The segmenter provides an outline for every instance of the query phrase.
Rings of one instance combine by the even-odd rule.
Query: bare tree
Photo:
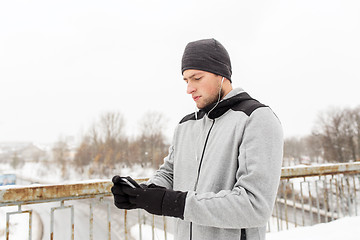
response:
[[[353,160],[355,161],[360,159],[360,106],[353,109],[349,108],[332,108],[325,112],[321,112],[319,115],[313,131],[311,135],[300,138],[291,138],[285,139],[284,146],[284,155],[285,159],[291,159],[297,163],[301,162],[301,157],[302,155],[310,157],[311,161],[319,162],[320,160],[330,162],[347,162]]]
[[[91,163],[90,174],[104,175],[108,175],[114,167],[116,163],[124,161],[127,151],[127,140],[124,134],[125,122],[121,113],[117,112],[109,112],[100,116],[99,120],[93,124],[93,125],[90,129],[88,134],[84,136],[82,142],[77,150],[75,161],[80,167]]]
[[[291,165],[291,163],[296,164],[301,164],[302,162],[301,160],[303,155],[305,154],[305,150],[304,145],[300,138],[292,137],[284,140],[284,158],[288,160],[289,161],[287,164],[287,165]],[[283,164],[286,164],[284,160]]]
[[[92,147],[90,141],[90,137],[86,136],[85,136],[82,141],[80,145],[77,149],[74,159],[74,163],[76,166],[77,167],[82,169],[83,167],[88,165],[90,164],[93,157],[93,152]]]
[[[63,178],[66,178],[67,176],[67,166],[70,159],[69,150],[69,149],[68,145],[66,141],[60,138],[59,139],[54,145],[52,149],[54,161],[60,165],[61,169],[61,173]]]
[[[350,160],[356,160],[359,156],[358,152],[359,146],[358,125],[357,121],[358,115],[358,111],[346,108],[344,109],[332,109],[324,113],[320,114],[317,123],[315,132],[320,138],[322,146],[324,153],[324,157],[327,161],[332,162],[346,162]]]
[[[309,157],[311,162],[321,163],[320,162],[322,159],[322,150],[320,138],[315,134],[310,134],[312,135],[305,136],[302,140],[305,147],[305,154]]]
[[[139,124],[140,131],[140,135],[131,140],[124,134],[125,122],[120,113],[107,113],[100,116],[99,121],[95,122],[83,139],[75,155],[75,163],[79,168],[90,164],[89,175],[106,176],[112,174],[112,170],[119,164],[130,166],[135,163],[140,163],[143,165],[150,165],[158,167],[163,162],[163,158],[167,152],[168,146],[165,139],[164,133],[166,122],[162,114],[157,112],[148,112],[143,117]]]
[[[344,162],[344,156],[343,147],[344,139],[341,132],[342,128],[342,124],[344,119],[344,115],[343,112],[337,109],[332,109],[324,113],[319,113],[318,120],[315,132],[320,137],[324,151],[324,157],[327,161],[332,162]]]
[[[99,128],[100,132],[99,132],[103,142],[110,144],[114,144],[120,140],[122,138],[125,125],[125,122],[123,117],[119,112],[113,113],[112,111],[101,116],[101,118],[99,124]]]
[[[139,124],[141,133],[140,137],[138,141],[140,148],[140,155],[141,160],[140,161],[144,164],[150,162],[153,166],[158,167],[163,161],[163,157],[165,157],[168,146],[165,142],[165,137],[164,132],[166,128],[166,121],[162,113],[156,112],[147,112],[142,119]]]
[[[344,113],[345,119],[344,117],[343,131],[345,143],[345,147],[346,146],[344,150],[346,155],[348,159],[356,160],[357,158],[357,146],[356,139],[357,135],[356,130],[356,115],[354,110],[350,109],[344,109]]]
[[[360,106],[357,106],[349,112],[349,117],[351,124],[351,129],[353,137],[351,140],[352,151],[353,159],[354,160],[360,160]]]

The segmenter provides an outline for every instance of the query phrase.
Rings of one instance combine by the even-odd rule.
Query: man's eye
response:
[[[193,79],[197,80],[200,80],[202,78],[200,77],[196,78]]]

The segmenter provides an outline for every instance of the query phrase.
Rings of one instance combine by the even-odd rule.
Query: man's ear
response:
[[[224,77],[224,83],[226,80],[229,81],[230,84],[233,84],[231,83],[233,82],[228,79]]]

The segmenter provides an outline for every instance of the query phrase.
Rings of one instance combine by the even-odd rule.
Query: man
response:
[[[182,59],[182,73],[187,86],[187,93],[191,95],[197,106],[200,110],[184,117],[177,126],[169,153],[163,164],[144,186],[133,188],[125,184],[125,180],[137,184],[129,177],[124,179],[116,175],[113,179],[114,185],[112,190],[116,207],[123,209],[141,208],[153,214],[172,216],[177,219],[175,239],[208,240],[218,239],[225,240],[260,240],[265,239],[266,225],[272,212],[280,177],[282,156],[283,138],[281,124],[270,108],[253,99],[241,89],[233,89],[231,82],[232,69],[229,56],[225,48],[216,39],[205,39],[189,43],[186,47]]]

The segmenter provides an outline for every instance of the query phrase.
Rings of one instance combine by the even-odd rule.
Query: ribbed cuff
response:
[[[171,190],[167,190],[163,199],[162,206],[162,215],[167,216],[177,217],[183,219],[184,219],[184,214],[185,202],[187,194],[187,192],[175,191]]]

